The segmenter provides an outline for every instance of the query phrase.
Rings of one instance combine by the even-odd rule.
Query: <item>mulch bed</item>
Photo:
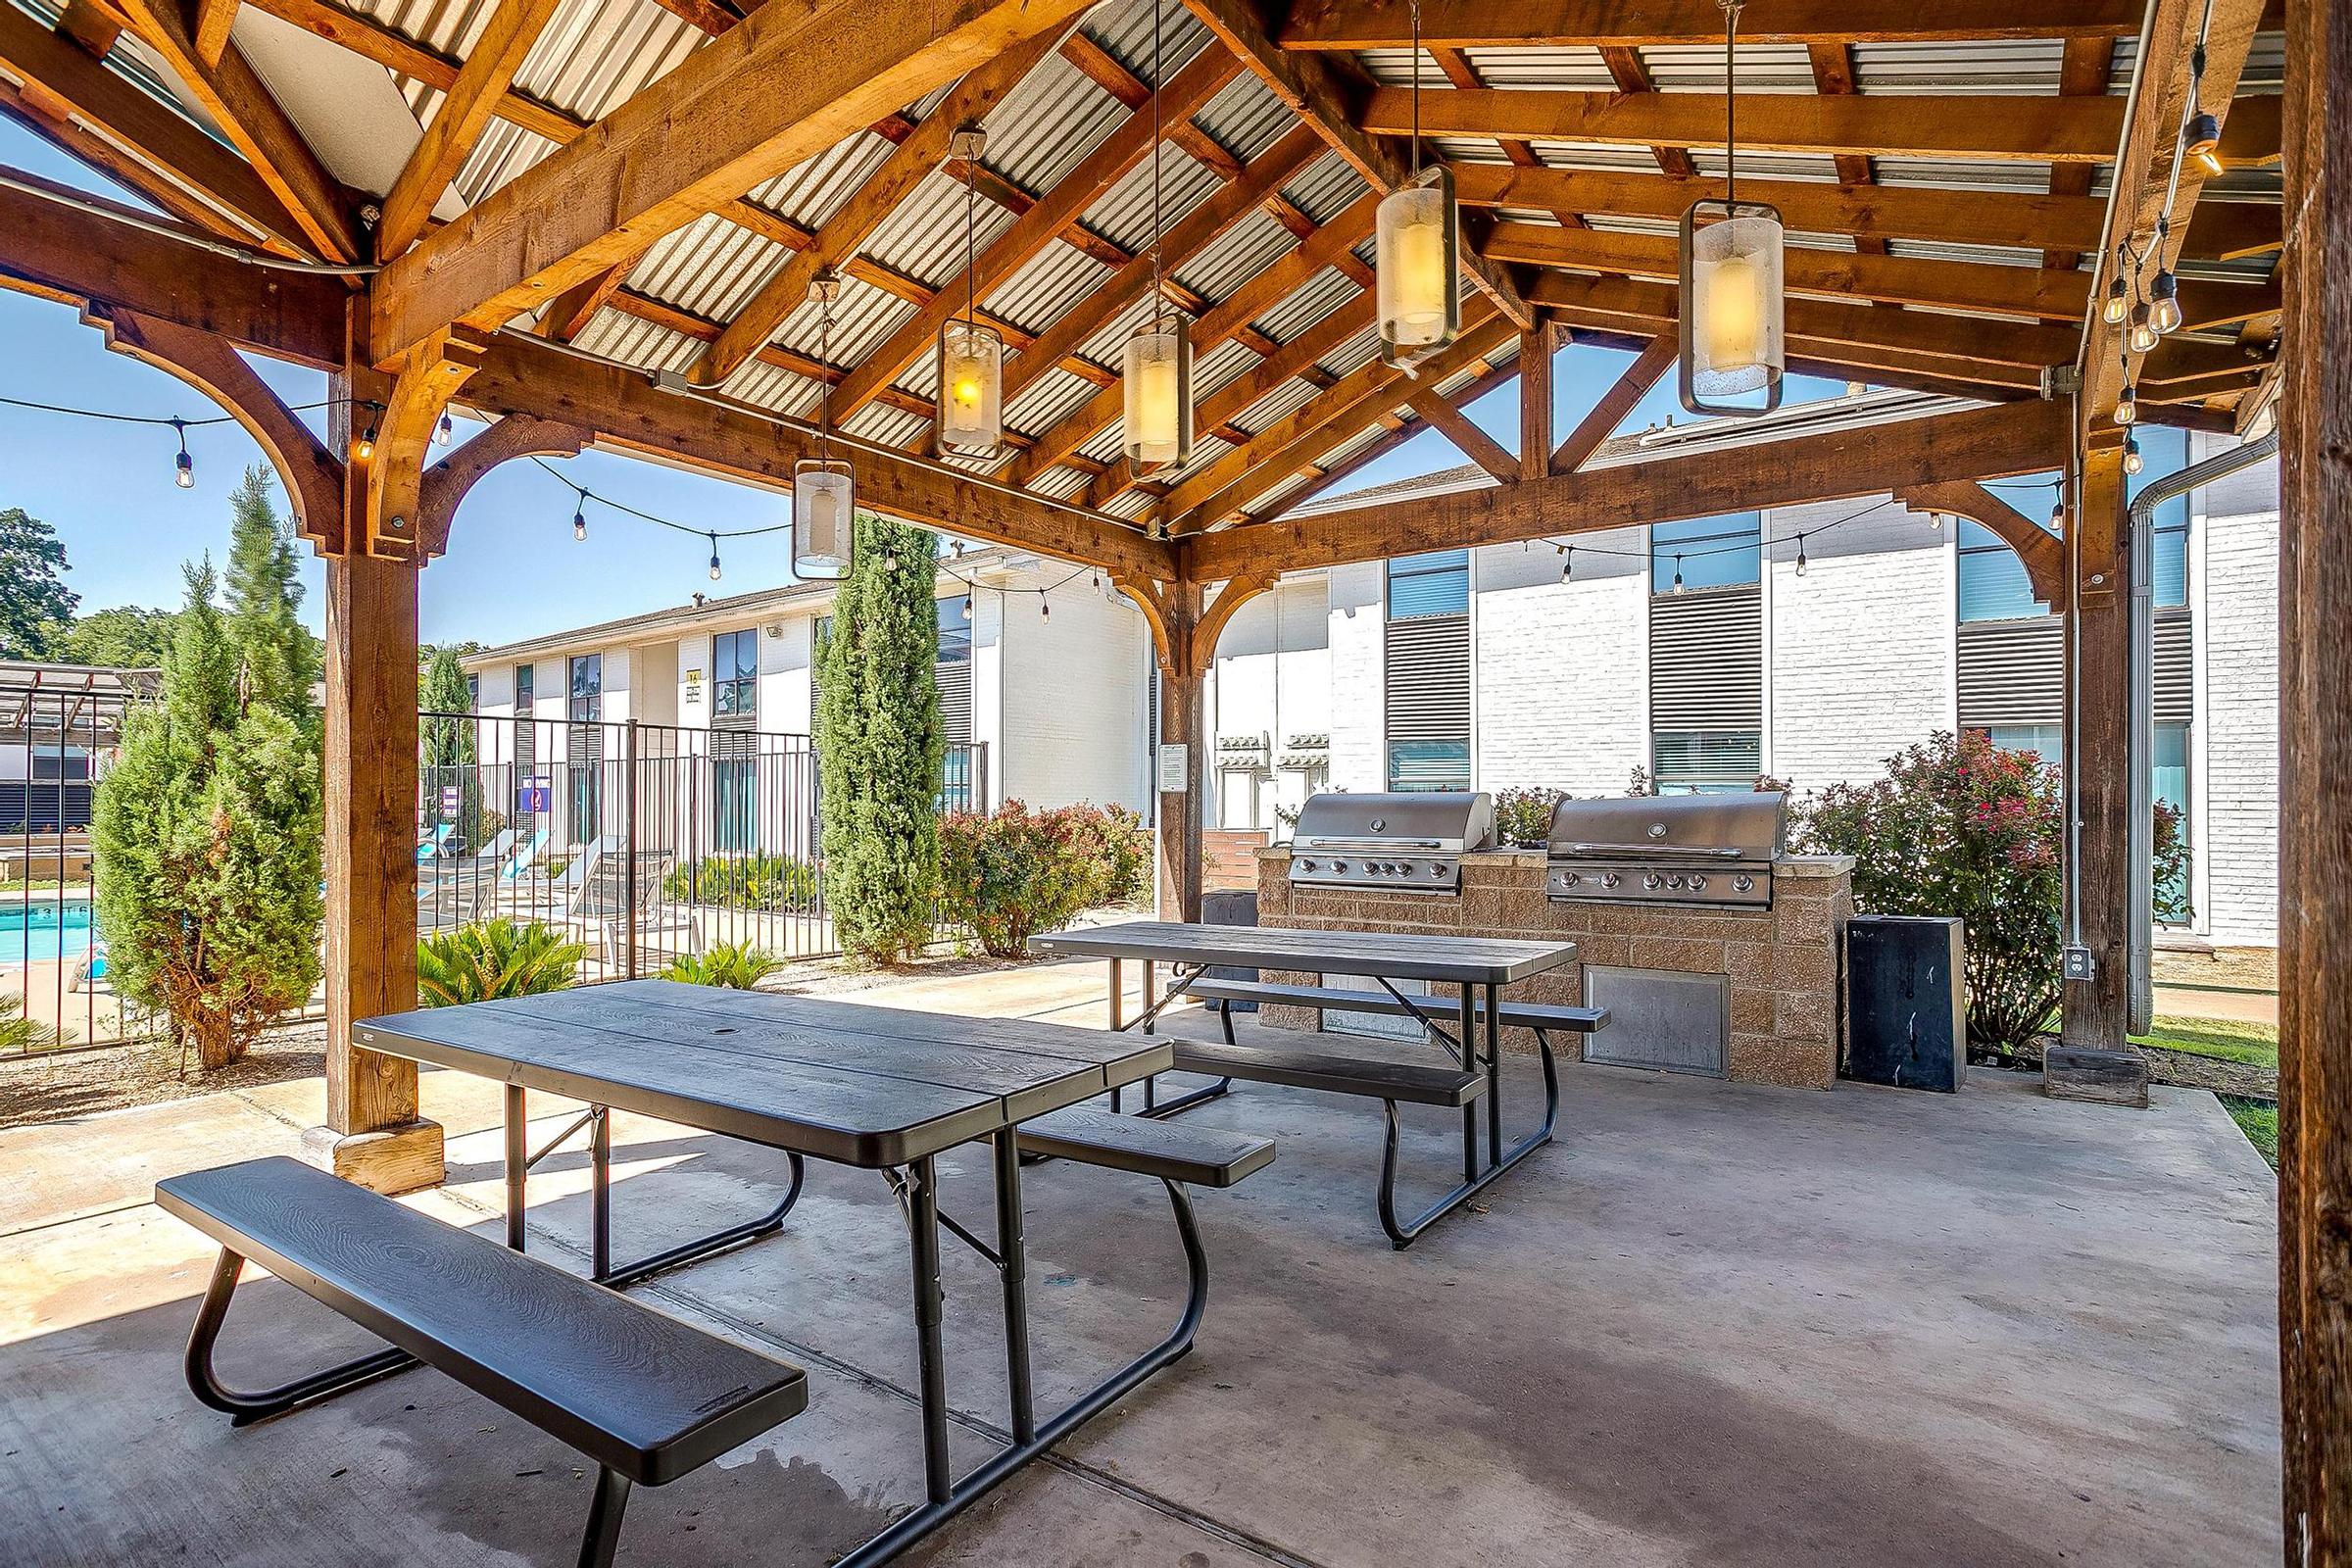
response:
[[[227,1090],[252,1088],[324,1073],[325,1029],[322,1022],[313,1020],[267,1032],[239,1063],[205,1074],[168,1042],[44,1054],[21,1057],[0,1057],[0,1128],[49,1121]]]

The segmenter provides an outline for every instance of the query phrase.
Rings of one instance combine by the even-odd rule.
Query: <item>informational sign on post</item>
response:
[[[1157,788],[1160,793],[1185,793],[1189,788],[1190,761],[1189,757],[1190,747],[1188,743],[1164,743],[1159,746],[1157,756]]]
[[[516,794],[516,808],[518,813],[531,814],[545,813],[551,809],[551,789],[548,778],[543,775],[527,776],[518,787]]]
[[[440,788],[440,807],[443,813],[454,812],[461,808],[462,801],[462,788],[456,785],[447,785]]]

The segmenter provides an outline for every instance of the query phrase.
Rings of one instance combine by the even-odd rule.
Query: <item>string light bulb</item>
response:
[[[1937,511],[1930,511],[1930,525],[1931,531],[1939,534],[1942,530],[1944,519],[1943,514]]]
[[[2150,284],[2148,307],[2152,324],[2159,335],[2167,335],[2179,329],[2183,321],[2176,274],[2168,269],[2159,271]]]
[[[2138,412],[2135,385],[2128,381],[2124,386],[2115,410],[2115,420],[2120,425],[2129,426],[2136,421]]]
[[[371,420],[361,433],[352,450],[352,455],[355,460],[362,463],[369,462],[374,454],[375,434],[375,425]]]
[[[961,603],[961,617],[967,620],[973,618],[974,609],[973,593],[967,588],[967,592]]]
[[[1041,620],[1050,620],[1051,608],[1050,602],[1042,590],[1040,594],[1041,613]]]
[[[178,436],[179,444],[174,466],[174,483],[176,487],[184,490],[193,489],[195,481],[192,457],[187,448],[185,437],[185,420],[175,417],[170,421]]]
[[[1797,549],[1794,565],[1794,574],[1799,578],[1806,577],[1808,568],[1808,560],[1805,548],[1805,535],[1800,533],[1796,537]]]
[[[1561,582],[1565,583],[1572,580],[1574,565],[1574,546],[1563,546],[1561,551],[1562,559]]]
[[[2102,308],[2102,318],[2108,325],[2122,325],[2126,319],[2131,309],[2128,285],[2120,267],[2111,283]]]
[[[2133,353],[2146,354],[2155,348],[2160,338],[2150,306],[2144,302],[2134,307],[2132,313],[2129,340]]]
[[[711,551],[709,562],[709,578],[713,581],[721,580],[722,570],[716,536],[714,532],[709,535]]]
[[[2127,437],[2124,452],[2123,466],[2126,473],[2130,475],[2138,475],[2144,467],[2144,461],[2135,436]]]
[[[1674,556],[1675,567],[1671,588],[1672,593],[1679,595],[1686,593],[1686,585],[1683,570],[1683,557],[1679,553]]]
[[[2050,524],[2053,530],[2063,532],[2066,520],[2066,510],[2062,490],[2060,495],[2054,500],[2050,515]]]
[[[578,492],[578,500],[572,521],[572,535],[575,542],[585,542],[588,530],[584,511],[587,494],[584,489]]]
[[[2187,159],[2198,167],[2207,177],[2219,177],[2225,171],[2219,152],[2221,126],[2217,117],[2209,112],[2200,111],[2188,120],[2182,134],[2182,150]]]
[[[452,444],[454,437],[454,428],[451,416],[445,411],[438,421],[433,438],[435,444],[445,448]]]

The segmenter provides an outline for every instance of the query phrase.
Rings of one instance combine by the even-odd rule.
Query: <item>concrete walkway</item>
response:
[[[1770,1090],[1601,1068],[1569,1068],[1560,1141],[1406,1254],[1388,1250],[1371,1209],[1381,1125],[1377,1105],[1250,1087],[1200,1115],[1280,1140],[1276,1164],[1239,1189],[1199,1200],[1215,1285],[1198,1350],[906,1560],[1049,1568],[1594,1564],[2225,1564],[2276,1558],[2278,1482],[2272,1177],[2208,1094],[2161,1090],[2147,1113],[2048,1102],[2027,1082],[1981,1072],[1962,1096]],[[193,1403],[176,1364],[210,1251],[143,1200],[157,1174],[292,1148],[323,1106],[314,1080],[0,1133],[0,1560],[17,1564],[495,1565],[569,1563],[587,1495],[577,1456],[431,1372],[414,1372],[242,1433]],[[765,1440],[631,1504],[623,1564],[819,1566],[920,1497],[903,1231],[872,1175],[811,1165],[808,1194],[784,1235],[639,1288],[644,1299],[808,1365],[811,1408]],[[1182,1277],[1157,1184],[1054,1163],[1027,1180],[1041,1397],[1067,1394],[1160,1335]],[[783,1163],[770,1152],[620,1117],[616,1246],[631,1250],[760,1207]],[[861,1000],[1093,1024],[1101,1019],[1100,966],[1054,966],[874,989]],[[1004,1417],[993,1282],[977,1258],[950,1250],[949,1358],[966,1466]],[[412,1201],[455,1223],[497,1229],[496,1088],[435,1072],[424,1104],[451,1129],[449,1187]],[[366,1343],[310,1303],[270,1283],[240,1297],[223,1348],[224,1369],[249,1382]],[[533,1181],[533,1250],[576,1264],[585,1228],[585,1156],[556,1155]],[[1434,1191],[1459,1149],[1446,1116],[1408,1112],[1407,1169]],[[988,1161],[948,1159],[946,1207],[986,1220]],[[1515,1062],[1517,1106],[1532,1105],[1532,1071]],[[533,1100],[550,1135],[562,1107]]]

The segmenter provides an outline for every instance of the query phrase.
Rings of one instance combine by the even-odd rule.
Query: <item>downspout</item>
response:
[[[2128,1030],[2133,1034],[2145,1033],[2152,1023],[2152,897],[2153,820],[2152,774],[2153,722],[2152,702],[2153,626],[2152,539],[2155,514],[2169,501],[2267,459],[2278,449],[2277,424],[2263,436],[2215,455],[2146,486],[2130,506],[2131,573],[2129,783],[2130,910],[2128,932]]]

